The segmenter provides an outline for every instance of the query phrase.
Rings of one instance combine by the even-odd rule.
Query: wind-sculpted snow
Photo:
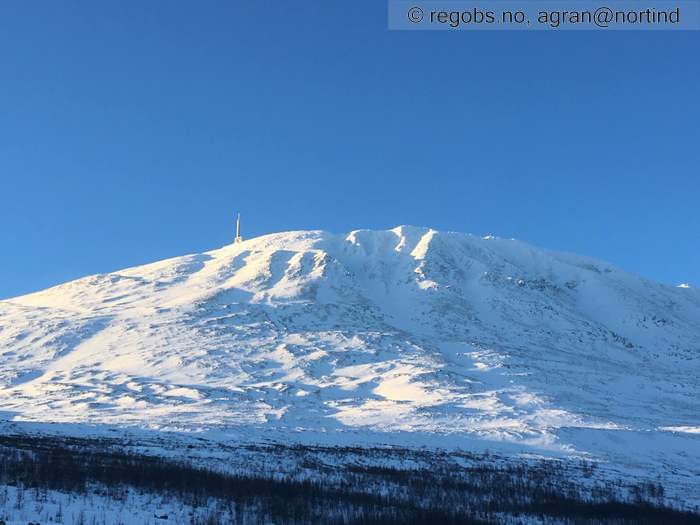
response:
[[[541,454],[584,455],[652,475],[656,468],[697,477],[700,469],[700,295],[694,288],[665,286],[626,273],[598,260],[541,250],[517,241],[402,226],[388,231],[356,231],[344,236],[315,231],[272,234],[202,254],[180,257],[104,275],[91,276],[41,292],[0,302],[0,414],[16,424],[57,423],[94,429],[101,427],[199,432],[211,439],[339,443],[384,443],[452,448],[496,448]]]

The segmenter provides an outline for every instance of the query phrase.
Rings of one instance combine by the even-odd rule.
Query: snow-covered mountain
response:
[[[337,444],[388,444],[584,456],[647,475],[699,476],[700,470],[700,293],[692,287],[671,287],[646,280],[593,259],[542,250],[517,241],[403,226],[387,231],[356,230],[344,236],[309,230],[268,235],[210,251],[78,280],[37,293],[0,302],[0,418],[10,425],[31,428],[57,427],[67,432],[98,433],[105,429],[167,431],[229,441],[271,441]]]

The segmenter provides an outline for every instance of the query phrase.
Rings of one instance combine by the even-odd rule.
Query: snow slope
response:
[[[18,424],[57,422],[80,432],[111,428],[181,432],[225,440],[418,445],[449,448],[500,448],[544,454],[587,455],[635,473],[698,476],[700,462],[700,292],[690,287],[669,287],[629,274],[594,259],[545,251],[517,241],[403,226],[387,231],[355,231],[343,236],[315,230],[267,235],[202,254],[189,255],[108,274],[87,277],[37,293],[0,302],[0,419]]]

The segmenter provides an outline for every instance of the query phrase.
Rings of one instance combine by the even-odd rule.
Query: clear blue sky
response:
[[[324,229],[337,232],[409,224],[522,239],[540,246],[599,257],[635,273],[672,284],[700,281],[700,32],[387,32],[386,7],[383,1],[168,2],[8,1],[0,3],[0,293],[1,299],[90,274],[218,247],[232,239],[234,211],[243,212],[245,236],[292,229]]]

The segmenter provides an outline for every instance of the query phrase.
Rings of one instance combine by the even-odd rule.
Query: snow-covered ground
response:
[[[633,476],[661,478],[689,493],[689,500],[700,501],[700,291],[691,287],[670,287],[629,274],[598,260],[542,250],[517,241],[403,226],[387,231],[355,231],[343,236],[311,230],[267,235],[206,253],[190,255],[103,275],[91,276],[33,294],[0,302],[0,420],[0,428],[90,434],[118,431],[160,433],[174,437],[198,435],[212,441],[347,444],[382,444],[542,455],[588,457]]]
[[[171,523],[180,524],[206,524],[209,517],[216,517],[218,523],[226,523],[238,516],[232,510],[214,502],[196,508],[172,496],[164,497],[160,495],[126,489],[115,491],[96,486],[87,494],[68,493],[54,490],[30,489],[0,485],[0,516],[6,525],[26,525],[30,523],[56,523],[70,525],[159,525]]]

